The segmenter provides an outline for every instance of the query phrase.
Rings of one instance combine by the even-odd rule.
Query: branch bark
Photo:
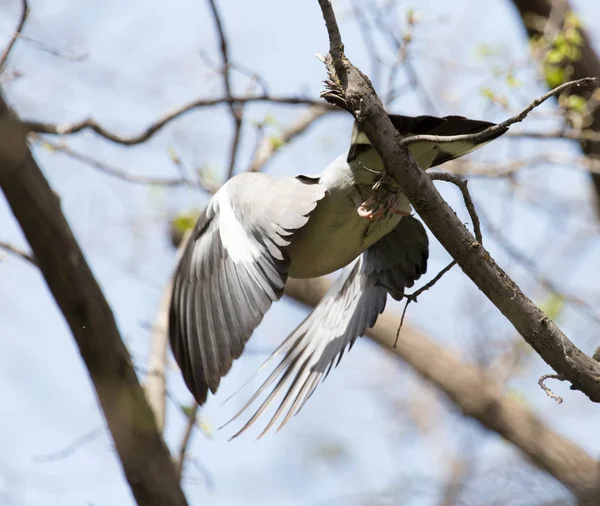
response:
[[[405,326],[400,344],[397,348],[393,348],[399,317],[385,311],[378,319],[376,325],[366,334],[388,352],[407,362],[417,373],[443,391],[464,414],[478,421],[485,427],[497,433],[513,444],[538,467],[548,473],[566,486],[582,501],[596,500],[600,491],[600,462],[596,461],[579,446],[549,429],[544,421],[538,417],[521,402],[502,394],[501,387],[478,368],[460,361],[455,355],[414,328]],[[309,280],[288,279],[285,294],[311,307],[318,303],[328,288],[329,282],[324,278]]]
[[[111,311],[82,253],[61,210],[59,200],[52,190],[26,144],[25,130],[0,93],[0,186],[29,243],[48,286],[69,325],[91,378],[110,430],[125,474],[137,503],[144,506],[187,505],[167,448],[157,429],[155,420],[134,371],[129,354],[121,338]]]
[[[338,55],[328,67],[330,77],[327,90],[323,95],[332,102],[343,105],[345,109],[353,114],[383,160],[385,168],[400,184],[413,207],[431,231],[468,276],[513,325],[520,334],[557,373],[562,373],[571,383],[573,388],[581,390],[594,402],[600,402],[600,364],[577,348],[562,332],[520,289],[496,263],[489,254],[467,229],[437,191],[432,182],[413,160],[391,122],[367,77],[349,62],[345,56],[340,54],[338,38],[335,33],[339,35],[329,0],[318,0],[323,9],[331,39],[337,45],[330,48],[330,56]]]

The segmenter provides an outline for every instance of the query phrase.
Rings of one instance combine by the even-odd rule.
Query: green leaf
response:
[[[172,224],[175,229],[183,234],[187,231],[193,229],[200,213],[193,211],[192,212],[180,214],[173,219]]]
[[[570,95],[566,101],[566,107],[571,110],[572,110],[581,114],[584,112],[587,101],[585,98],[578,95]]]
[[[264,118],[262,122],[265,125],[274,126],[278,126],[279,124],[278,120],[271,114],[267,114]]]
[[[545,77],[549,87],[553,88],[562,84],[567,81],[567,73],[565,69],[552,65],[544,65],[544,71]]]
[[[510,87],[517,87],[521,86],[521,83],[515,76],[512,72],[509,72],[506,78],[507,85]]]
[[[276,151],[284,145],[285,143],[280,137],[270,136],[272,137],[268,137],[268,139],[274,151]]]

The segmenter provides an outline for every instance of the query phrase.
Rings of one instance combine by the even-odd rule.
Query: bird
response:
[[[233,437],[242,434],[280,397],[279,404],[259,438],[281,419],[277,431],[299,412],[320,383],[366,330],[373,326],[386,304],[387,295],[398,301],[426,271],[430,244],[425,228],[411,213],[411,206],[401,187],[384,169],[383,162],[356,121],[353,126],[349,151],[336,158],[317,176],[278,177],[262,173],[240,173],[228,180],[212,197],[199,218],[182,252],[174,274],[168,325],[171,348],[186,385],[199,405],[205,404],[209,392],[216,393],[222,377],[227,374],[272,303],[282,297],[287,277],[305,279],[326,275],[342,269],[341,273],[314,309],[272,354],[264,365],[278,359],[278,364],[258,389],[230,421],[238,418],[270,387],[267,397]],[[423,171],[469,153],[503,134],[507,129],[495,130],[488,136],[482,133],[494,123],[457,116],[407,116],[390,114],[390,121],[402,136],[425,134],[443,136],[481,133],[484,138],[474,142],[433,143],[417,142],[407,145],[412,156]]]

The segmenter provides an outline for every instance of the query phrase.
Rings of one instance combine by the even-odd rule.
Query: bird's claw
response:
[[[400,207],[398,196],[394,194],[391,194],[382,202],[377,201],[373,196],[365,201],[357,208],[357,212],[360,217],[367,219],[372,219],[384,217],[389,213],[401,216],[408,216],[411,214]]]

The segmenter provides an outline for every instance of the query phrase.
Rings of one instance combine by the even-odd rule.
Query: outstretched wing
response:
[[[303,321],[272,355],[267,362],[279,355],[285,354],[278,365],[257,391],[235,416],[233,420],[247,409],[258,397],[276,381],[275,387],[250,419],[234,437],[239,435],[255,422],[281,392],[285,392],[278,408],[261,436],[285,413],[284,417],[278,429],[285,425],[292,415],[297,414],[314,391],[320,381],[328,374],[337,358],[337,366],[346,348],[350,349],[358,337],[374,324],[378,316],[384,309],[388,292],[398,299],[426,270],[428,254],[428,239],[423,225],[413,217],[404,217],[394,230],[366,251],[345,269],[310,315]]]
[[[199,219],[178,265],[175,276],[169,316],[169,337],[175,358],[182,372],[186,384],[199,404],[204,404],[209,388],[214,394],[222,378],[230,369],[233,361],[241,355],[246,343],[272,303],[281,297],[286,279],[289,260],[283,249],[289,242],[293,232],[306,224],[310,213],[326,192],[319,184],[307,184],[294,178],[274,179],[262,174],[242,174],[228,181],[213,197]]]

